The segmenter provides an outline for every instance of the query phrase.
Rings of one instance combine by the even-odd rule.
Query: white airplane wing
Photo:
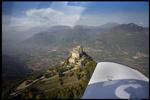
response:
[[[149,79],[141,73],[138,71],[123,65],[111,62],[101,62],[99,63],[98,63],[90,80],[82,98],[83,99],[141,99],[148,99],[149,97]]]

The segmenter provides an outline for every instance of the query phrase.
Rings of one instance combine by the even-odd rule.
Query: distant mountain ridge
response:
[[[40,46],[38,45],[45,46],[51,46],[58,45],[63,46],[64,44],[67,46],[68,46],[75,43],[78,44],[86,43],[88,44],[96,40],[101,40],[105,42],[105,43],[108,42],[112,45],[109,41],[114,41],[109,37],[116,37],[115,40],[116,41],[121,41],[120,39],[120,35],[117,34],[122,34],[121,38],[122,37],[124,36],[124,41],[128,41],[130,39],[131,44],[132,43],[136,43],[134,44],[140,43],[144,43],[140,41],[148,41],[148,35],[149,37],[148,29],[146,28],[133,23],[125,24],[109,23],[102,26],[102,27],[100,26],[95,27],[85,26],[78,25],[73,28],[71,28],[67,26],[56,26],[52,27],[48,30],[44,32],[39,33],[28,39],[22,42],[25,43],[23,44],[35,46],[34,45]],[[105,28],[103,28],[107,25],[109,27]],[[106,40],[102,39],[105,38]],[[133,38],[131,39],[129,38]],[[137,40],[138,38],[138,42]]]
[[[32,57],[29,55],[33,55],[36,53],[35,55],[39,54],[44,54],[48,55],[49,52],[53,52],[53,49],[57,48],[58,49],[54,51],[57,53],[58,52],[67,52],[67,50],[77,45],[82,45],[91,50],[95,48],[95,53],[98,53],[97,49],[98,50],[102,50],[103,52],[107,51],[108,52],[116,52],[114,51],[123,52],[128,52],[126,53],[135,55],[139,52],[145,55],[149,55],[149,42],[148,44],[149,38],[149,33],[148,28],[143,27],[133,23],[128,23],[130,24],[120,24],[116,26],[109,28],[102,28],[99,26],[90,26],[76,25],[76,26],[72,28],[68,26],[64,26],[62,25],[51,27],[50,29],[43,31],[45,32],[38,33],[30,38],[26,40],[21,43],[15,44],[14,49],[15,50],[11,50],[7,48],[8,51],[11,51],[10,54],[17,51],[18,55],[27,54],[28,54],[28,57]],[[42,67],[44,63],[51,64],[47,62],[49,61],[42,61],[42,63],[40,63],[39,68],[43,68]],[[98,58],[95,54],[95,58],[98,60],[100,59],[100,55]],[[33,63],[33,66],[31,64],[29,68],[36,66]],[[33,62],[37,65],[39,61],[35,62]],[[91,53],[94,51],[90,51]],[[60,51],[63,50],[65,51]]]
[[[124,24],[118,25],[115,27],[113,27],[114,30],[117,29],[115,30],[119,29],[126,32],[126,31],[129,32],[135,32],[136,31],[141,32],[146,30],[147,28],[140,26],[134,23],[130,23],[128,24]]]
[[[109,22],[109,23],[104,24],[99,27],[104,28],[112,28],[116,26],[119,26],[121,24],[113,22]]]

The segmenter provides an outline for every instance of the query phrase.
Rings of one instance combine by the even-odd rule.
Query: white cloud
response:
[[[48,29],[49,27],[57,25],[63,25],[74,26],[79,19],[81,14],[85,9],[84,7],[72,6],[66,4],[69,2],[55,2],[53,3],[52,3],[51,7],[47,8],[34,9],[30,9],[25,11],[25,16],[23,17],[7,16],[3,15],[3,34],[8,34],[13,33],[17,34],[18,33],[19,35],[24,34],[29,35],[33,34],[32,35],[41,31],[44,31]],[[26,35],[22,35],[24,36]],[[57,9],[58,8],[60,9]],[[7,21],[8,20],[10,21]]]
[[[26,11],[26,16],[23,18],[15,17],[17,18],[12,18],[11,22],[11,26],[16,27],[18,27],[23,31],[34,27],[45,26],[47,27],[48,24],[48,26],[59,25],[63,25],[74,26],[74,24],[75,24],[78,19],[79,21],[80,15],[84,10],[86,8],[74,6],[68,6],[66,2],[62,3],[64,4],[57,2],[59,3],[54,3],[53,5],[52,3],[52,8],[46,8],[36,9],[31,9]],[[53,9],[51,9],[53,8],[57,6],[58,6],[61,5],[61,8],[65,11],[61,11]]]

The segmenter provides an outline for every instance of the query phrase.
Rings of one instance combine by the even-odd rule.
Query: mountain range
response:
[[[44,55],[51,55],[55,54],[52,52],[58,53],[60,56],[63,55],[62,58],[64,58],[65,54],[62,54],[62,52],[67,53],[69,49],[77,45],[81,45],[85,47],[94,59],[97,61],[101,60],[101,56],[96,56],[97,52],[99,54],[99,50],[103,51],[103,55],[104,54],[106,54],[105,58],[109,58],[111,59],[112,58],[107,56],[109,55],[105,53],[104,52],[108,52],[114,54],[115,50],[116,51],[121,54],[125,52],[133,56],[137,53],[139,52],[144,54],[147,55],[149,54],[149,33],[148,28],[143,27],[133,23],[125,24],[112,23],[108,23],[101,26],[87,26],[77,25],[73,27],[65,26],[61,25],[52,27],[47,30],[43,31],[44,32],[37,33],[31,37],[21,42],[9,44],[3,44],[3,53],[8,55],[11,56],[15,56],[20,57],[17,59],[22,59],[29,62],[29,58],[33,59],[32,57],[33,55],[36,59],[37,57],[38,56],[42,56],[47,57]],[[52,59],[55,58],[54,56]],[[39,59],[38,62],[40,62]]]
[[[135,51],[135,50],[136,49],[132,50],[133,48],[142,47],[138,49],[143,52],[149,52],[144,48],[148,48],[148,43],[149,37],[148,28],[143,27],[135,24],[134,23],[124,24],[111,23],[107,23],[107,24],[97,27],[84,26],[78,25],[72,28],[68,26],[56,26],[52,27],[48,30],[37,34],[22,42],[27,46],[32,45],[33,47],[36,46],[59,46],[69,46],[73,44],[80,44],[84,45],[89,44],[94,45],[92,44],[96,41],[103,42],[104,45],[117,45],[117,44],[128,50]]]
[[[149,65],[149,28],[143,27],[138,25],[134,23],[124,24],[112,23],[108,23],[101,26],[89,26],[77,25],[73,27],[65,26],[62,25],[50,27],[49,29],[36,34],[31,37],[20,42],[16,42],[12,41],[7,43],[9,41],[3,41],[2,47],[3,51],[3,64],[2,66],[3,70],[2,74],[3,78],[6,82],[5,87],[8,87],[8,84],[13,81],[9,81],[10,76],[14,76],[14,80],[18,82],[18,78],[21,82],[25,78],[28,73],[32,73],[33,71],[38,74],[39,72],[47,69],[48,68],[53,68],[56,66],[58,66],[66,59],[67,55],[71,48],[75,47],[77,45],[82,45],[85,49],[89,56],[93,58],[93,60],[98,62],[105,61],[110,61],[120,63],[129,66],[138,70],[144,74],[144,75],[149,76],[149,69],[148,71]],[[8,89],[4,88],[5,92],[2,94],[8,94],[8,91],[12,91],[11,88]],[[22,78],[21,81],[20,77]]]

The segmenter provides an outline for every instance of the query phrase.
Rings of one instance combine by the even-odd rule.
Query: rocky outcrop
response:
[[[72,49],[74,50],[72,50],[70,55],[66,61],[64,63],[65,67],[66,65],[70,65],[81,66],[85,64],[83,63],[87,63],[90,59],[91,60],[93,59],[85,53],[83,47],[82,46],[78,46],[74,48]]]
[[[31,80],[27,80],[20,84],[15,91],[10,94],[10,98],[36,98],[34,97],[39,96],[43,99],[46,97],[51,98],[64,98],[65,95],[68,98],[72,96],[74,96],[71,98],[81,98],[82,94],[84,91],[93,72],[96,65],[96,62],[92,60],[92,58],[86,54],[81,46],[78,46],[72,50],[70,55],[65,61],[62,65],[54,67],[55,68],[50,68],[39,77],[30,81]],[[30,97],[29,93],[30,94],[32,94],[35,96]],[[38,92],[40,94],[35,94]],[[71,95],[69,94],[67,93],[71,93]],[[48,92],[48,96],[47,94]]]
[[[75,49],[74,47],[72,52],[71,50],[71,57],[69,59],[69,63],[75,63],[76,60],[81,58],[81,56],[83,53],[83,48],[81,46],[77,46]]]

